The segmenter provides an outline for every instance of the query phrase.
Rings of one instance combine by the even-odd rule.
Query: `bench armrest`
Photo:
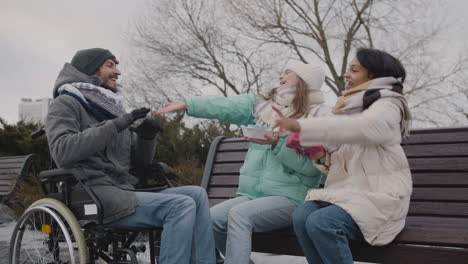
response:
[[[60,177],[63,179],[70,177],[74,177],[75,175],[71,169],[67,169],[59,168],[61,169],[57,169],[42,171],[40,172],[39,177],[44,179],[47,178],[55,178]]]

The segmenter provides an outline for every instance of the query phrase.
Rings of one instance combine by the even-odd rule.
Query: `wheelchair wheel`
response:
[[[76,218],[66,205],[55,199],[46,198],[37,201],[30,206],[20,218],[13,232],[10,243],[9,262],[13,264],[22,263],[60,263],[83,264],[88,262],[88,248],[81,228]]]

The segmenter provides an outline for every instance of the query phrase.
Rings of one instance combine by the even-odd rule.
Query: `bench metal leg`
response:
[[[150,254],[150,258],[151,264],[155,264],[155,255],[154,238],[154,231],[152,230],[148,232],[149,240]]]

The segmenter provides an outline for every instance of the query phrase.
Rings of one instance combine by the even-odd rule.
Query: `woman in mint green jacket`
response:
[[[250,260],[251,248],[251,232],[265,232],[286,227],[292,225],[291,216],[296,206],[304,201],[307,190],[318,186],[322,175],[310,160],[285,146],[287,135],[265,135],[265,140],[246,138],[250,143],[245,161],[240,171],[239,187],[237,192],[239,196],[216,205],[210,209],[213,220],[216,246],[225,257],[224,264],[241,264],[254,263]],[[239,125],[246,125],[253,124],[272,127],[278,115],[272,110],[272,106],[278,108],[286,116],[298,119],[318,115],[323,101],[323,96],[320,90],[324,79],[324,71],[318,66],[299,62],[287,67],[280,76],[280,87],[271,90],[268,96],[242,94],[230,97],[216,96],[201,96],[189,98],[186,102],[171,102],[156,113],[161,114],[182,110],[186,110],[189,116],[213,119],[217,119],[223,122]]]

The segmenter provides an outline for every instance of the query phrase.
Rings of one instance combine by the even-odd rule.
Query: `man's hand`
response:
[[[155,119],[150,119],[146,118],[142,123],[135,128],[131,127],[130,130],[131,131],[135,132],[140,137],[146,140],[150,140],[154,139],[157,134],[163,130],[161,126],[159,121]]]
[[[146,117],[146,116],[150,110],[151,109],[145,108],[144,107],[132,111],[131,113],[127,113],[112,120],[116,128],[119,133],[124,130],[128,128],[135,120]]]
[[[187,108],[187,104],[184,102],[178,101],[174,101],[176,102],[171,102],[167,104],[162,108],[155,113],[155,115],[159,115],[163,114],[170,113],[182,110],[186,110]]]
[[[142,108],[141,108],[134,110],[130,113],[132,117],[133,121],[146,117],[146,116],[150,111],[150,109],[144,107]]]
[[[278,114],[279,118],[276,120],[274,125],[273,128],[279,127],[281,131],[282,129],[287,130],[293,132],[300,132],[300,126],[298,121],[294,119],[286,117],[284,115],[280,110],[273,106],[272,105],[273,110]]]

